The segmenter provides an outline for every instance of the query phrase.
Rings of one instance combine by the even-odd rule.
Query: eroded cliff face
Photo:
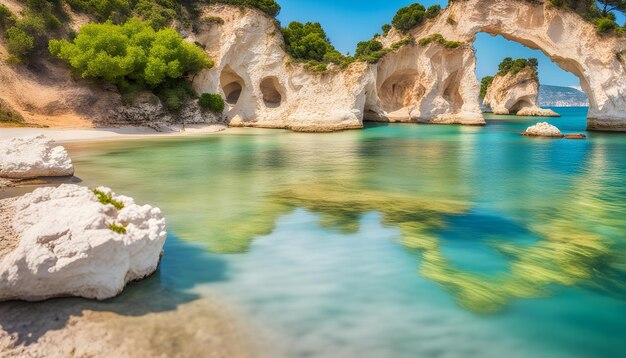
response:
[[[215,61],[216,66],[197,75],[193,82],[197,92],[222,93],[227,103],[223,118],[230,125],[289,129],[301,131],[329,131],[362,127],[364,120],[435,123],[484,124],[479,104],[479,83],[475,73],[475,56],[472,44],[477,33],[483,32],[504,37],[542,51],[562,68],[578,76],[590,102],[588,128],[599,130],[626,130],[626,57],[621,55],[626,49],[626,39],[597,34],[594,26],[573,12],[547,8],[542,1],[478,0],[456,0],[438,16],[403,34],[394,29],[380,40],[388,47],[409,35],[417,41],[439,33],[446,39],[464,44],[456,48],[447,48],[436,41],[426,45],[409,44],[392,51],[376,64],[354,63],[344,70],[331,67],[327,73],[316,73],[295,62],[285,53],[281,34],[273,19],[258,11],[214,4],[203,8],[201,17],[216,16],[224,20],[224,24],[206,23],[196,33],[186,29],[187,41],[198,41]],[[21,111],[63,122],[62,115],[77,114],[82,118],[93,119],[100,125],[127,122],[147,123],[153,119],[177,121],[149,105],[153,99],[125,106],[116,93],[91,86],[61,73],[59,65],[46,63],[45,77],[31,71],[0,64],[0,80],[7,85],[0,89],[0,96]],[[198,110],[196,102],[189,102],[182,114],[186,121],[205,120],[220,120],[220,116],[208,118]],[[523,107],[522,111],[529,111],[532,107]],[[19,93],[34,93],[24,97]],[[516,109],[514,104],[507,110]]]
[[[515,74],[510,72],[504,75],[496,75],[485,96],[483,104],[491,108],[494,114],[504,115],[511,114],[516,114],[520,116],[549,116],[551,117],[560,116],[552,110],[540,108],[537,103],[539,88],[539,82],[534,69],[528,67]]]

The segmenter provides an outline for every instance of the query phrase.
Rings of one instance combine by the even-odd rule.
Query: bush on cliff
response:
[[[281,8],[279,4],[274,0],[208,0],[207,3],[222,3],[249,7],[256,8],[262,11],[268,15],[272,17],[276,17],[280,12]]]
[[[221,95],[217,94],[204,93],[200,96],[199,103],[200,107],[204,109],[209,110],[214,113],[219,114],[223,112],[225,107],[225,103]]]
[[[193,44],[184,41],[176,31],[170,28],[155,31],[148,23],[137,19],[132,19],[122,25],[115,25],[110,22],[99,24],[88,24],[82,27],[73,41],[63,40],[52,40],[49,44],[49,49],[52,54],[65,61],[84,78],[100,78],[115,84],[126,82],[135,82],[144,83],[150,87],[155,87],[168,80],[183,78],[188,75],[196,73],[202,69],[212,67],[213,63],[207,58],[202,50]]]
[[[407,31],[420,24],[427,18],[435,18],[440,12],[442,8],[438,5],[433,5],[427,9],[422,5],[418,3],[415,3],[411,5],[400,9],[398,11],[392,20],[392,25],[396,28],[402,31]]]
[[[511,57],[507,57],[499,64],[498,75],[503,76],[509,73],[516,74],[525,69],[526,68],[531,68],[535,76],[537,76],[538,70],[538,60],[535,58],[531,58],[527,59],[521,58],[513,60]]]
[[[493,82],[494,78],[493,76],[487,76],[481,79],[481,87],[480,98],[484,99],[489,88]]]
[[[310,69],[319,72],[324,72],[327,68],[326,64],[333,63],[343,67],[347,66],[353,59],[343,55],[334,48],[320,24],[308,22],[304,24],[297,22],[291,22],[288,26],[281,29],[285,43],[285,51],[298,61],[305,62]]]
[[[0,30],[7,30],[5,29],[11,26],[15,23],[15,17],[12,13],[5,5],[1,4],[0,5]]]

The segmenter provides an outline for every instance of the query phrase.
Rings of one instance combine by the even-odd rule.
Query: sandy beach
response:
[[[163,137],[186,136],[209,134],[224,131],[227,127],[223,125],[209,124],[201,124],[199,125],[187,125],[183,131],[182,128],[172,128],[166,131],[159,132],[154,129],[146,127],[95,128],[67,129],[45,128],[13,127],[0,127],[0,140],[23,136],[44,135],[60,143],[70,142],[114,140],[146,138],[151,137]]]

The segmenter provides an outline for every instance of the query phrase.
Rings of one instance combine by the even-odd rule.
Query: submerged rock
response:
[[[144,278],[152,274],[157,268],[166,237],[165,221],[159,209],[148,205],[140,206],[134,203],[132,198],[116,195],[107,188],[99,188],[97,192],[81,186],[65,184],[57,188],[40,188],[12,202],[0,200],[0,206],[11,206],[15,213],[11,228],[19,240],[16,248],[0,259],[0,300],[21,300],[34,301],[63,296],[76,296],[102,300],[118,295],[128,282]],[[0,232],[6,232],[8,228],[0,228]]]
[[[585,139],[588,137],[584,134],[569,134],[564,136],[566,137],[564,138],[569,139]]]
[[[54,141],[42,135],[37,136],[21,137],[0,141],[0,177],[16,179],[25,179],[49,176],[72,176],[74,173],[72,162],[65,148],[64,147],[55,145]]]
[[[549,137],[563,138],[564,136],[560,130],[556,127],[546,122],[542,122],[528,128],[522,135],[528,136]]]

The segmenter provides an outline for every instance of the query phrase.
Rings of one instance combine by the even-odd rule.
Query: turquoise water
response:
[[[168,221],[169,237],[159,274],[127,291],[119,300],[147,300],[155,294],[181,297],[181,303],[217,292],[247,316],[284,356],[297,357],[611,357],[623,356],[626,345],[626,138],[625,134],[591,133],[586,141],[527,138],[518,134],[541,118],[489,117],[486,127],[407,125],[369,125],[364,130],[327,134],[306,134],[272,130],[235,130],[205,138],[163,139],[108,143],[75,148],[76,173],[88,186],[103,185],[162,208]],[[584,133],[586,108],[556,108],[564,117],[549,121],[569,133]]]

